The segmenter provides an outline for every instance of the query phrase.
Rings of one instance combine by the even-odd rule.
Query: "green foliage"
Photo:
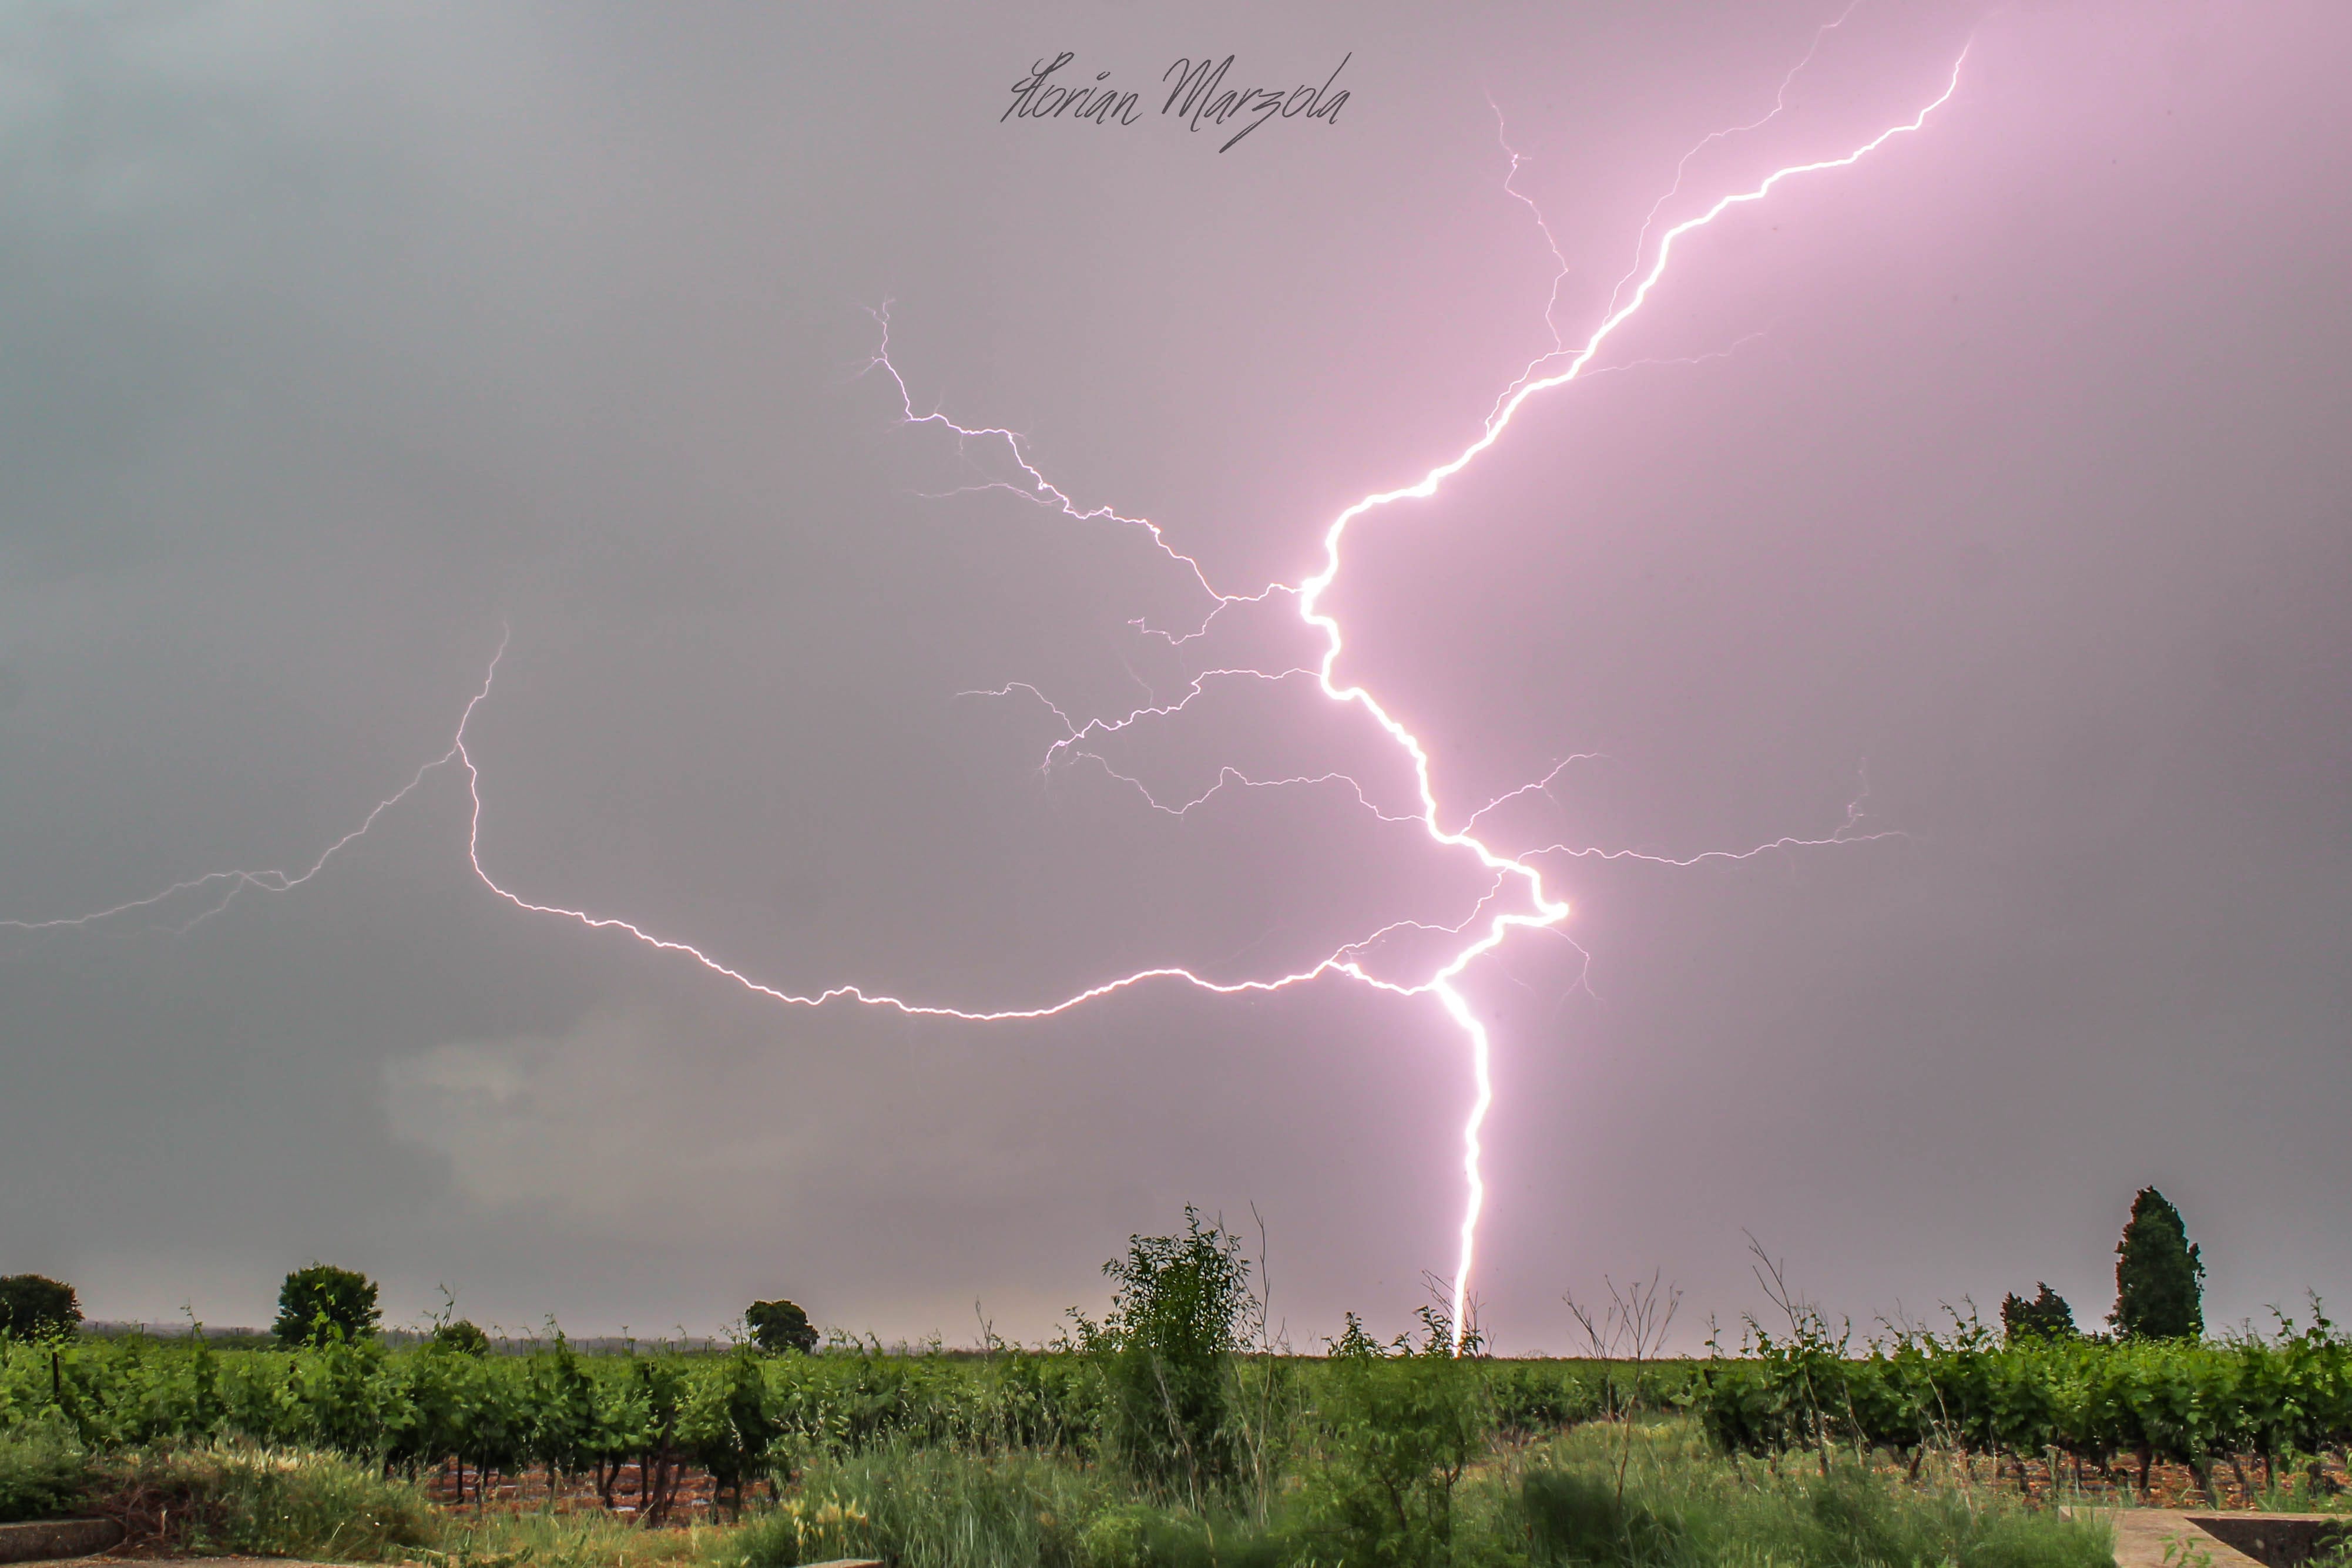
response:
[[[1677,1542],[1675,1527],[1639,1500],[1627,1501],[1616,1479],[1608,1472],[1546,1468],[1530,1472],[1522,1482],[1521,1500],[1528,1522],[1531,1554],[1537,1562],[1593,1564],[1597,1568],[1641,1568],[1671,1561]]]
[[[819,1342],[819,1335],[803,1309],[788,1300],[756,1301],[744,1312],[745,1322],[758,1349],[772,1354],[788,1352],[814,1353]]]
[[[0,1522],[49,1519],[71,1513],[86,1490],[89,1469],[87,1456],[60,1413],[49,1409],[38,1418],[0,1432]]]
[[[1759,1340],[1753,1354],[1708,1360],[1685,1401],[1717,1442],[1732,1451],[1757,1454],[1846,1445],[1915,1455],[1925,1446],[2039,1458],[2051,1448],[2104,1467],[2121,1453],[2137,1460],[2143,1488],[2157,1459],[2202,1467],[2214,1458],[2252,1452],[2268,1461],[2343,1446],[2352,1436],[2352,1346],[2318,1314],[2305,1329],[2283,1316],[2269,1340],[2248,1336],[2219,1343],[2189,1339],[2018,1338],[2002,1346],[1979,1322],[1959,1320],[1947,1337],[1916,1330],[1869,1345],[1863,1354],[1835,1354],[1816,1336]]]
[[[2005,1338],[2013,1339],[2029,1334],[2047,1339],[2064,1337],[2077,1333],[2070,1304],[2045,1282],[2039,1282],[2038,1295],[2030,1301],[2012,1292],[2005,1296],[2000,1312]]]
[[[731,1543],[706,1526],[647,1531],[627,1514],[537,1509],[447,1513],[440,1520],[438,1548],[409,1554],[425,1568],[734,1568]]]
[[[1900,1483],[1841,1458],[1823,1475],[1811,1466],[1759,1473],[1712,1454],[1686,1423],[1643,1424],[1621,1489],[1614,1478],[1620,1456],[1608,1433],[1590,1427],[1557,1439],[1533,1453],[1517,1500],[1529,1560],[1547,1568],[1716,1568],[1719,1564],[1770,1564],[1774,1568],[1879,1568],[1894,1564],[1950,1564],[1954,1568],[2108,1568],[2112,1545],[2100,1527],[1979,1489]]]
[[[755,1479],[769,1469],[901,1444],[1116,1458],[1113,1369],[1101,1355],[1009,1350],[981,1358],[836,1351],[810,1357],[656,1354],[581,1356],[556,1335],[526,1354],[471,1357],[429,1343],[408,1350],[351,1341],[294,1350],[219,1350],[199,1340],[129,1338],[55,1343],[0,1341],[0,1433],[55,1421],[89,1451],[235,1438],[281,1448],[322,1448],[402,1469],[429,1469],[450,1458],[504,1471],[540,1462],[577,1476],[663,1453]],[[1647,1365],[1645,1407],[1686,1407],[1724,1448],[1743,1454],[1864,1446],[1910,1456],[1924,1445],[2039,1457],[2051,1447],[2096,1464],[2122,1456],[2194,1463],[2241,1452],[2290,1461],[2352,1440],[2352,1346],[2322,1318],[2225,1342],[2020,1338],[2006,1344],[1973,1322],[1844,1349],[1820,1335],[1770,1338],[1744,1355]],[[1306,1362],[1248,1354],[1234,1367],[1226,1414],[1264,1422],[1270,1494],[1285,1472],[1313,1469],[1380,1388],[1345,1356]],[[1469,1387],[1488,1420],[1518,1435],[1537,1435],[1601,1412],[1603,1370],[1588,1363],[1477,1362]],[[1392,1355],[1377,1357],[1436,1375],[1449,1371],[1445,1357]]]
[[[22,1339],[70,1336],[83,1319],[75,1290],[68,1284],[38,1275],[22,1274],[0,1278],[0,1334]]]
[[[195,1448],[131,1450],[101,1462],[93,1490],[99,1511],[164,1528],[169,1543],[182,1549],[336,1562],[373,1561],[405,1555],[408,1549],[431,1545],[436,1535],[436,1516],[418,1488],[335,1455],[225,1444]]]
[[[289,1346],[319,1343],[331,1337],[352,1341],[373,1334],[381,1317],[377,1284],[361,1272],[314,1262],[285,1276],[278,1300],[278,1312],[271,1329],[278,1343]]]
[[[1237,1238],[1213,1225],[1203,1228],[1198,1210],[1187,1207],[1182,1235],[1131,1238],[1127,1256],[1103,1266],[1115,1283],[1111,1315],[1101,1327],[1082,1323],[1082,1335],[1104,1363],[1109,1396],[1110,1440],[1118,1457],[1139,1479],[1199,1505],[1234,1482],[1244,1465],[1234,1417],[1234,1358],[1241,1346],[1241,1323],[1251,1303],[1248,1265]]]
[[[1843,1458],[1829,1475],[1761,1473],[1716,1453],[1688,1420],[1637,1422],[1633,1459],[1620,1488],[1617,1435],[1596,1425],[1492,1458],[1461,1476],[1446,1538],[1369,1530],[1361,1540],[1339,1534],[1312,1479],[1272,1522],[1142,1500],[1108,1471],[1066,1458],[889,1445],[811,1465],[794,1494],[727,1541],[719,1556],[740,1568],[780,1568],[844,1556],[873,1556],[907,1568],[1368,1568],[1386,1563],[1462,1568],[1889,1568],[1901,1564],[1951,1564],[1953,1568],[2105,1568],[2109,1543],[2099,1529],[1979,1490],[1901,1484]],[[1358,1329],[1360,1364],[1478,1380],[1476,1364],[1369,1343]]]
[[[1493,1542],[1532,1540],[1537,1502],[1494,1474],[1570,1421],[1591,1422],[1580,1461],[1639,1469],[1652,1429],[1626,1396],[1639,1377],[1642,1410],[1675,1409],[1731,1454],[1804,1453],[1793,1470],[1827,1478],[1864,1450],[1960,1449],[1972,1454],[2209,1463],[2252,1453],[2285,1475],[2352,1437],[2352,1345],[2324,1317],[2222,1341],[2001,1337],[1971,1320],[1856,1346],[1811,1316],[1732,1355],[1684,1364],[1505,1363],[1447,1354],[1447,1327],[1433,1314],[1410,1342],[1376,1343],[1353,1321],[1327,1358],[1287,1358],[1226,1349],[1220,1433],[1244,1467],[1231,1484],[1202,1490],[1136,1474],[1121,1444],[1120,1361],[1100,1329],[1087,1351],[1000,1350],[978,1358],[838,1347],[813,1356],[667,1351],[585,1356],[553,1332],[520,1354],[474,1356],[432,1342],[407,1348],[336,1338],[297,1349],[224,1349],[198,1338],[0,1342],[0,1483],[53,1510],[80,1463],[109,1467],[129,1453],[310,1449],[338,1455],[368,1473],[418,1475],[459,1458],[472,1477],[542,1465],[660,1516],[687,1467],[707,1468],[738,1507],[771,1480],[782,1496],[890,1510],[861,1488],[911,1455],[947,1456],[971,1471],[912,1470],[940,1508],[1080,1554],[1100,1548],[1106,1562],[1236,1563],[1236,1553],[1284,1552],[1368,1567],[1414,1561],[1482,1565]],[[1014,1523],[1003,1500],[1024,1486],[1069,1533]],[[1689,1524],[1628,1481],[1622,1497],[1678,1530]],[[611,1492],[625,1462],[651,1478],[650,1495]],[[1121,1503],[1142,1511],[1101,1523]]]
[[[797,1495],[747,1525],[730,1548],[746,1568],[778,1568],[845,1557],[880,1556],[899,1568],[1081,1568],[1081,1531],[1114,1500],[1111,1481],[1100,1472],[1035,1454],[985,1455],[896,1443],[814,1464],[802,1476]]]
[[[466,1355],[479,1356],[488,1354],[489,1341],[487,1333],[468,1320],[459,1319],[435,1323],[428,1341],[437,1348]]]
[[[2198,1248],[2188,1241],[2181,1215],[2156,1188],[2140,1190],[2116,1249],[2117,1303],[2109,1322],[2126,1337],[2164,1339],[2199,1337],[2203,1332],[2200,1300],[2203,1268]]]
[[[1408,1568],[1453,1561],[1455,1492],[1469,1467],[1486,1448],[1493,1428],[1480,1366],[1455,1355],[1450,1323],[1433,1309],[1423,1308],[1423,1343],[1416,1348],[1404,1336],[1383,1345],[1368,1335],[1351,1312],[1331,1353],[1322,1406],[1325,1451],[1307,1477],[1304,1499],[1309,1535],[1335,1560],[1363,1568]]]

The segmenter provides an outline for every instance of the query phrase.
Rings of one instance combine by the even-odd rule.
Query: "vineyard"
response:
[[[2301,1330],[2284,1318],[2269,1339],[2249,1334],[2224,1341],[2108,1341],[2069,1335],[1993,1343],[1989,1332],[1968,1325],[1948,1339],[1915,1332],[1866,1346],[1859,1355],[1816,1318],[1782,1342],[1763,1336],[1751,1355],[1699,1362],[1685,1400],[1717,1442],[1729,1451],[1757,1454],[1840,1447],[1900,1455],[1916,1469],[1921,1455],[1937,1448],[2014,1462],[2066,1460],[2111,1479],[2116,1459],[2128,1458],[2138,1490],[2147,1491],[2151,1466],[2163,1461],[2187,1466],[2208,1496],[2218,1502],[2211,1467],[2229,1464],[2242,1494],[2257,1491],[2246,1464],[2259,1465],[2263,1492],[2278,1489],[2284,1467],[2299,1467],[2323,1494],[2336,1484],[2320,1458],[2331,1451],[2340,1464],[2352,1437],[2352,1345],[2321,1316]]]
[[[689,1480],[721,1505],[740,1507],[745,1490],[821,1456],[851,1455],[887,1444],[986,1454],[1035,1451],[1088,1461],[1103,1455],[1115,1417],[1115,1387],[1099,1355],[1008,1349],[981,1355],[895,1354],[869,1349],[770,1356],[753,1351],[581,1354],[558,1336],[517,1354],[466,1354],[433,1344],[392,1350],[368,1339],[293,1350],[215,1349],[194,1340],[0,1341],[0,1429],[60,1426],[92,1451],[239,1439],[277,1448],[328,1450],[411,1476],[456,1478],[456,1501],[526,1474],[658,1522]],[[1741,1355],[1647,1363],[1480,1360],[1416,1365],[1417,1375],[1469,1379],[1485,1425],[1502,1437],[1527,1437],[1632,1410],[1685,1412],[1723,1451],[1761,1457],[1794,1451],[1889,1456],[1916,1472],[1924,1454],[1940,1450],[2016,1464],[2066,1462],[2146,1490],[2151,1465],[2185,1464],[2210,1492],[2213,1467],[2231,1466],[2240,1492],[2275,1491],[2289,1472],[2325,1479],[2352,1437],[2352,1345],[2325,1322],[2229,1342],[2105,1342],[2072,1336],[1999,1344],[1983,1330],[1906,1334],[1855,1351],[1815,1323],[1783,1340],[1763,1337]],[[1324,1358],[1241,1358],[1234,1375],[1260,1390],[1277,1387],[1291,1420],[1313,1423],[1334,1364]]]

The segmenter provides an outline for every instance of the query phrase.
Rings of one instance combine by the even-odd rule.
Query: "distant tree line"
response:
[[[284,1276],[269,1335],[279,1346],[292,1350],[375,1339],[382,1327],[379,1284],[362,1271],[314,1261]],[[76,1291],[68,1283],[34,1273],[0,1277],[0,1337],[25,1341],[71,1338],[85,1321]],[[822,1339],[804,1310],[789,1300],[753,1301],[742,1317],[751,1344],[770,1354],[814,1353]],[[436,1317],[426,1338],[435,1347],[474,1355],[487,1354],[492,1344],[488,1333],[453,1312]]]
[[[2201,1301],[2204,1264],[2178,1209],[2153,1186],[2140,1189],[2116,1247],[2116,1304],[2106,1321],[2118,1337],[2129,1340],[2197,1340],[2204,1332]],[[382,1326],[378,1283],[361,1271],[314,1261],[285,1275],[271,1333],[279,1345],[293,1348],[371,1338]],[[37,1274],[0,1277],[0,1335],[26,1339],[71,1336],[84,1319],[74,1287]],[[755,1301],[743,1312],[743,1327],[752,1345],[770,1354],[814,1353],[821,1337],[803,1309],[789,1300]],[[1999,1312],[2005,1338],[2057,1340],[2080,1334],[2071,1304],[2043,1281],[2032,1298],[2008,1293]],[[488,1336],[472,1322],[446,1315],[435,1321],[429,1338],[441,1347],[478,1355],[489,1349]],[[1213,1297],[1239,1277],[1231,1260],[1214,1267],[1186,1250],[1185,1279],[1198,1278],[1196,1288]],[[1157,1301],[1126,1272],[1115,1272],[1121,1290],[1139,1302]],[[1129,1270],[1168,1260],[1131,1259],[1119,1267]],[[1198,1250],[1195,1236],[1183,1245]]]

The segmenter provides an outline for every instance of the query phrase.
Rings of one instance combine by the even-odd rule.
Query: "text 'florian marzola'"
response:
[[[1161,85],[1173,84],[1158,112],[1185,121],[1191,131],[1240,120],[1240,128],[1217,149],[1224,152],[1269,119],[1307,120],[1333,123],[1350,93],[1334,88],[1339,76],[1353,55],[1349,52],[1319,87],[1306,82],[1287,90],[1225,86],[1223,81],[1235,58],[1180,57],[1161,74]],[[1103,126],[1138,124],[1143,107],[1139,93],[1108,85],[1109,70],[1097,73],[1091,85],[1055,79],[1076,58],[1073,51],[1063,51],[1049,60],[1038,59],[1012,88],[1013,101],[999,119],[1086,120]]]

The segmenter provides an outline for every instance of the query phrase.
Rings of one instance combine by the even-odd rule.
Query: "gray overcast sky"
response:
[[[968,1009],[1027,1007],[1165,962],[1230,978],[1284,972],[1390,921],[1460,922],[1485,883],[1335,784],[1225,792],[1179,820],[1110,772],[1181,800],[1219,779],[1352,772],[1385,810],[1411,800],[1393,749],[1302,683],[1232,682],[1042,773],[1060,726],[1034,689],[1079,722],[1174,700],[1202,668],[1314,657],[1285,599],[1176,647],[1131,625],[1198,622],[1201,591],[1131,528],[1073,521],[1000,489],[1002,448],[906,423],[874,355],[881,305],[916,409],[1013,429],[1076,503],[1152,517],[1229,592],[1303,577],[1339,508],[1456,454],[1533,355],[1556,266],[1500,145],[1496,109],[1562,258],[1560,330],[1589,333],[1686,149],[1765,114],[1834,5],[141,5],[19,8],[0,24],[0,919],[79,916],[226,867],[302,869],[449,744],[503,632],[509,646],[471,727],[485,869],[527,899],[625,917],[793,990],[846,983]],[[2342,1197],[2352,1176],[2352,686],[2347,12],[2332,5],[1859,3],[1758,129],[1708,144],[1660,221],[1907,120],[1968,64],[1925,129],[1694,233],[1592,379],[1544,394],[1441,494],[1367,518],[1330,598],[1360,679],[1429,743],[1437,792],[1457,813],[1592,752],[1481,823],[1491,841],[1691,855],[1858,829],[1903,836],[1694,864],[1548,856],[1573,942],[1522,932],[1464,979],[1496,1051],[1477,1294],[1502,1349],[1571,1346],[1559,1293],[1657,1269],[1727,1323],[1755,1304],[1745,1230],[1828,1308],[1863,1321],[2050,1282],[2096,1318],[2133,1190],[2160,1185],[2206,1249],[2212,1320],[2352,1289]],[[1255,999],[1149,985],[1043,1022],[979,1025],[776,1005],[674,956],[499,902],[469,866],[467,775],[445,765],[297,890],[247,894],[178,935],[219,883],[84,926],[0,930],[0,1268],[69,1277],[94,1317],[260,1322],[284,1270],[318,1256],[378,1273],[395,1319],[455,1295],[481,1322],[707,1332],[762,1294],[881,1335],[1045,1334],[1130,1231],[1171,1228],[1185,1203],[1268,1228],[1276,1310],[1306,1342],[1352,1308],[1392,1330],[1454,1260],[1465,1047],[1436,1005],[1331,980]],[[1267,122],[1230,151],[1157,113],[1160,72],[1208,49],[1244,85],[1320,82],[1346,57],[1336,119]],[[1131,127],[999,120],[1029,62],[1065,49],[1143,105]]]

